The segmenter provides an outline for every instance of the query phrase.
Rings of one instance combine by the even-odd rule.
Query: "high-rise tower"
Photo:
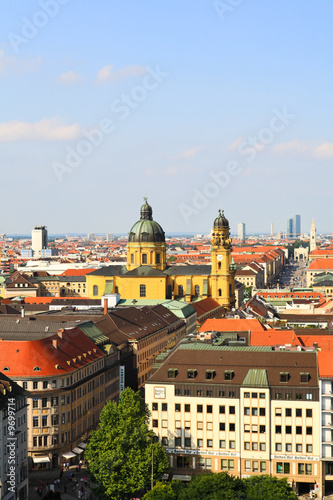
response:
[[[36,257],[40,258],[42,255],[42,250],[43,250],[47,249],[48,243],[48,239],[47,230],[46,226],[35,226],[33,230],[32,231],[32,242],[31,246],[33,253],[34,257]]]

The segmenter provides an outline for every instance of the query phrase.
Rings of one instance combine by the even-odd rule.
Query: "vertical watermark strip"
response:
[[[17,439],[15,436],[16,429],[15,408],[15,398],[9,398],[7,404],[8,423],[7,444],[6,442],[8,460],[7,458],[7,475],[8,477],[7,482],[9,485],[8,490],[14,493],[16,492],[16,457]]]

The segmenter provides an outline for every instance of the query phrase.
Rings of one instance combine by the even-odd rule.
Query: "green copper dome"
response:
[[[229,222],[224,215],[224,211],[219,210],[219,214],[217,218],[214,221],[214,229],[229,228]]]
[[[147,203],[147,199],[144,198],[145,202],[142,206],[140,210],[140,220],[135,223],[132,227],[129,233],[128,242],[165,242],[165,234],[163,230],[159,224],[153,220],[152,215],[152,207]]]

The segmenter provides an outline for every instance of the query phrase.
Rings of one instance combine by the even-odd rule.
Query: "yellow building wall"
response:
[[[118,292],[122,299],[149,299],[164,300],[166,297],[166,277],[144,277],[117,277],[116,282],[117,280]],[[146,297],[140,297],[140,285],[146,285]]]

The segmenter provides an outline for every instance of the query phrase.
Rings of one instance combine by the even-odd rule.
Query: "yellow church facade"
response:
[[[235,305],[235,275],[236,267],[231,258],[231,243],[229,223],[221,210],[214,222],[211,239],[212,248],[211,253],[212,257],[211,265],[167,265],[166,254],[165,234],[161,226],[152,218],[152,209],[146,200],[140,211],[140,219],[132,226],[128,237],[126,265],[109,266],[96,270],[86,276],[87,288],[87,296],[91,298],[101,298],[104,294],[119,293],[121,298],[129,300],[148,299],[161,300],[170,299],[190,302],[196,299],[212,297],[221,305],[229,309]]]

